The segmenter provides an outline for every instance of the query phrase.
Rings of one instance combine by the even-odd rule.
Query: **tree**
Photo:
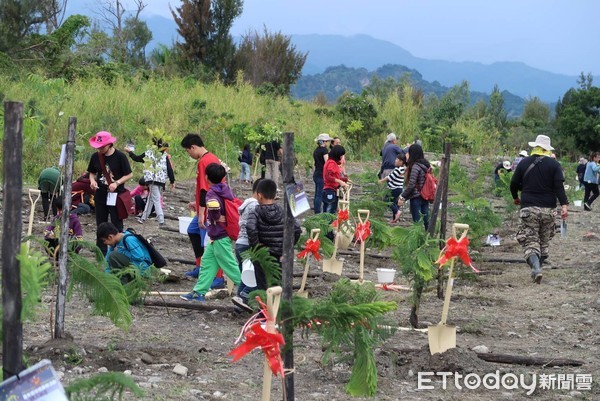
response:
[[[135,18],[126,18],[123,30],[123,37],[125,46],[126,58],[126,62],[136,67],[140,67],[146,65],[146,58],[145,49],[147,45],[152,39],[152,33],[149,29],[146,22]]]
[[[102,21],[106,23],[111,30],[113,35],[113,45],[110,54],[112,59],[118,62],[125,63],[127,60],[127,42],[126,21],[130,20],[129,26],[137,25],[141,13],[146,6],[143,0],[133,0],[133,10],[127,10],[128,4],[125,0],[103,0],[97,13],[100,17]]]
[[[65,16],[68,0],[40,0],[39,2],[42,7],[42,14],[45,21],[46,29],[46,33],[49,34],[58,29],[62,22]]]
[[[359,96],[353,93],[345,92],[340,98],[336,107],[340,120],[340,125],[351,145],[357,149],[359,155],[362,155],[361,149],[363,145],[369,137],[381,134],[385,131],[386,126],[379,126],[376,121],[378,114],[375,107],[366,96]]]
[[[591,79],[579,89],[571,89],[565,93],[559,107],[557,107],[556,126],[559,138],[567,143],[570,138],[574,143],[577,149],[582,152],[588,152],[591,150],[600,149],[600,88],[592,86]]]
[[[279,33],[269,33],[265,26],[262,37],[256,30],[247,33],[243,37],[236,55],[236,67],[244,72],[244,76],[253,86],[258,87],[267,83],[280,88],[282,93],[288,94],[291,86],[298,80],[308,54],[299,52],[291,42],[291,37]]]
[[[498,85],[495,85],[490,96],[489,101],[489,106],[487,109],[487,117],[491,120],[491,124],[500,132],[505,131],[507,126],[508,120],[507,113],[504,108],[504,99],[499,89]]]
[[[28,35],[39,32],[40,26],[44,21],[42,4],[36,0],[2,0],[0,3],[0,51],[12,55],[16,51],[22,47],[23,41]]]
[[[523,124],[530,127],[547,127],[550,122],[550,110],[549,105],[541,101],[538,97],[533,97],[535,98],[528,99],[525,104],[522,119]]]

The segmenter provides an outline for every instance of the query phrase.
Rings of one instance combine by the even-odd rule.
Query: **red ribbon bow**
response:
[[[473,266],[472,261],[468,253],[468,249],[469,241],[467,237],[464,237],[459,240],[452,237],[447,240],[446,245],[442,250],[439,258],[435,263],[439,264],[440,268],[452,258],[455,257],[459,257],[465,265],[470,267],[476,274],[480,272]]]
[[[255,321],[245,330],[245,341],[228,353],[228,356],[233,356],[233,363],[240,359],[254,349],[260,347],[264,353],[272,373],[276,376],[280,373],[283,378],[284,374],[283,360],[282,362],[280,347],[285,344],[283,336],[278,332],[271,333],[266,331],[262,326],[260,321]],[[262,320],[265,322],[271,320],[265,304],[257,298],[262,307],[262,311],[257,315],[261,314],[267,318]],[[255,317],[252,317],[247,324],[248,325]]]
[[[333,226],[336,227],[337,227],[344,221],[350,220],[349,219],[349,210],[347,209],[343,210],[339,210],[337,215],[337,219],[333,222]]]
[[[370,221],[366,221],[365,223],[358,223],[355,230],[356,242],[364,242],[369,237],[371,233],[370,226]]]
[[[306,258],[311,253],[318,262],[321,258],[321,257],[318,251],[319,251],[320,247],[320,241],[317,239],[314,240],[309,238],[306,242],[305,245],[304,249],[297,255],[298,259],[302,259]]]

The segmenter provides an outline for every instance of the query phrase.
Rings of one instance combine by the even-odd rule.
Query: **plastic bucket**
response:
[[[395,277],[396,271],[395,269],[379,268],[376,269],[378,281],[381,284],[386,284],[393,283]]]
[[[575,207],[581,207],[582,205],[582,201],[580,200],[576,200],[574,201],[573,202]]]
[[[247,287],[256,287],[257,283],[256,284],[256,279],[254,271],[254,266],[252,262],[248,259],[247,259],[242,262],[241,280]]]
[[[187,234],[187,231],[190,224],[193,218],[194,217],[190,217],[186,216],[184,217],[178,217],[179,223],[179,232],[183,234]]]

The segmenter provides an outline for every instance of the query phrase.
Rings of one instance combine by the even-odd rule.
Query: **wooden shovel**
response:
[[[338,243],[340,235],[339,229],[334,238],[334,249],[332,255],[330,259],[323,259],[323,272],[328,272],[336,274],[341,275],[343,267],[343,260],[338,260],[336,259]]]
[[[341,249],[347,249],[351,243],[354,237],[354,230],[352,226],[349,221],[343,221],[338,225],[337,232],[339,236],[338,243],[338,247]],[[341,211],[349,210],[349,200],[340,200],[339,203],[339,207]]]
[[[365,241],[361,241],[360,250],[360,264],[358,284],[362,284],[364,281],[364,263],[365,245]],[[369,210],[359,209],[357,212],[358,219],[360,224],[365,224],[369,220],[370,212]]]
[[[277,317],[282,291],[282,286],[267,288],[266,296],[267,300],[267,311],[270,318],[266,322],[266,326],[265,330],[269,333],[275,333],[275,321]],[[262,396],[261,401],[270,401],[272,378],[272,373],[266,357],[265,356]]]
[[[431,354],[442,353],[451,348],[456,348],[456,326],[446,324],[454,279],[453,277],[453,273],[456,257],[452,257],[450,261],[446,290],[441,320],[437,325],[431,326],[428,327],[428,339]],[[457,229],[464,229],[460,239],[464,238],[468,232],[469,226],[465,224],[454,224],[452,230],[454,238],[456,239]]]
[[[31,205],[31,208],[29,218],[27,236],[30,236],[32,233],[33,224],[35,209],[36,204],[39,199],[41,195],[41,191],[38,189],[29,189],[29,197]],[[27,244],[28,249],[29,247],[30,241],[28,239]],[[36,195],[35,200],[33,198],[31,194]]]
[[[305,285],[307,280],[309,269],[309,263],[310,253],[306,255],[305,260],[304,267],[304,271],[300,288],[296,294],[301,297],[308,298],[308,293],[305,289]],[[318,238],[320,233],[320,229],[312,229],[311,232],[310,239],[315,242]]]

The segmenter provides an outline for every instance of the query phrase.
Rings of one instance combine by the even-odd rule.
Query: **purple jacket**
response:
[[[69,238],[82,238],[83,236],[82,227],[80,221],[76,213],[69,213]],[[56,238],[55,233],[55,229],[56,225],[60,225],[61,214],[59,212],[54,218],[51,224],[47,226],[44,232],[45,239],[52,239]]]
[[[221,216],[225,216],[224,199],[233,199],[234,195],[226,183],[218,183],[220,184],[215,184],[210,187],[206,195],[207,219],[208,224],[207,231],[208,236],[213,240],[218,240],[228,236],[224,225],[218,222]]]

